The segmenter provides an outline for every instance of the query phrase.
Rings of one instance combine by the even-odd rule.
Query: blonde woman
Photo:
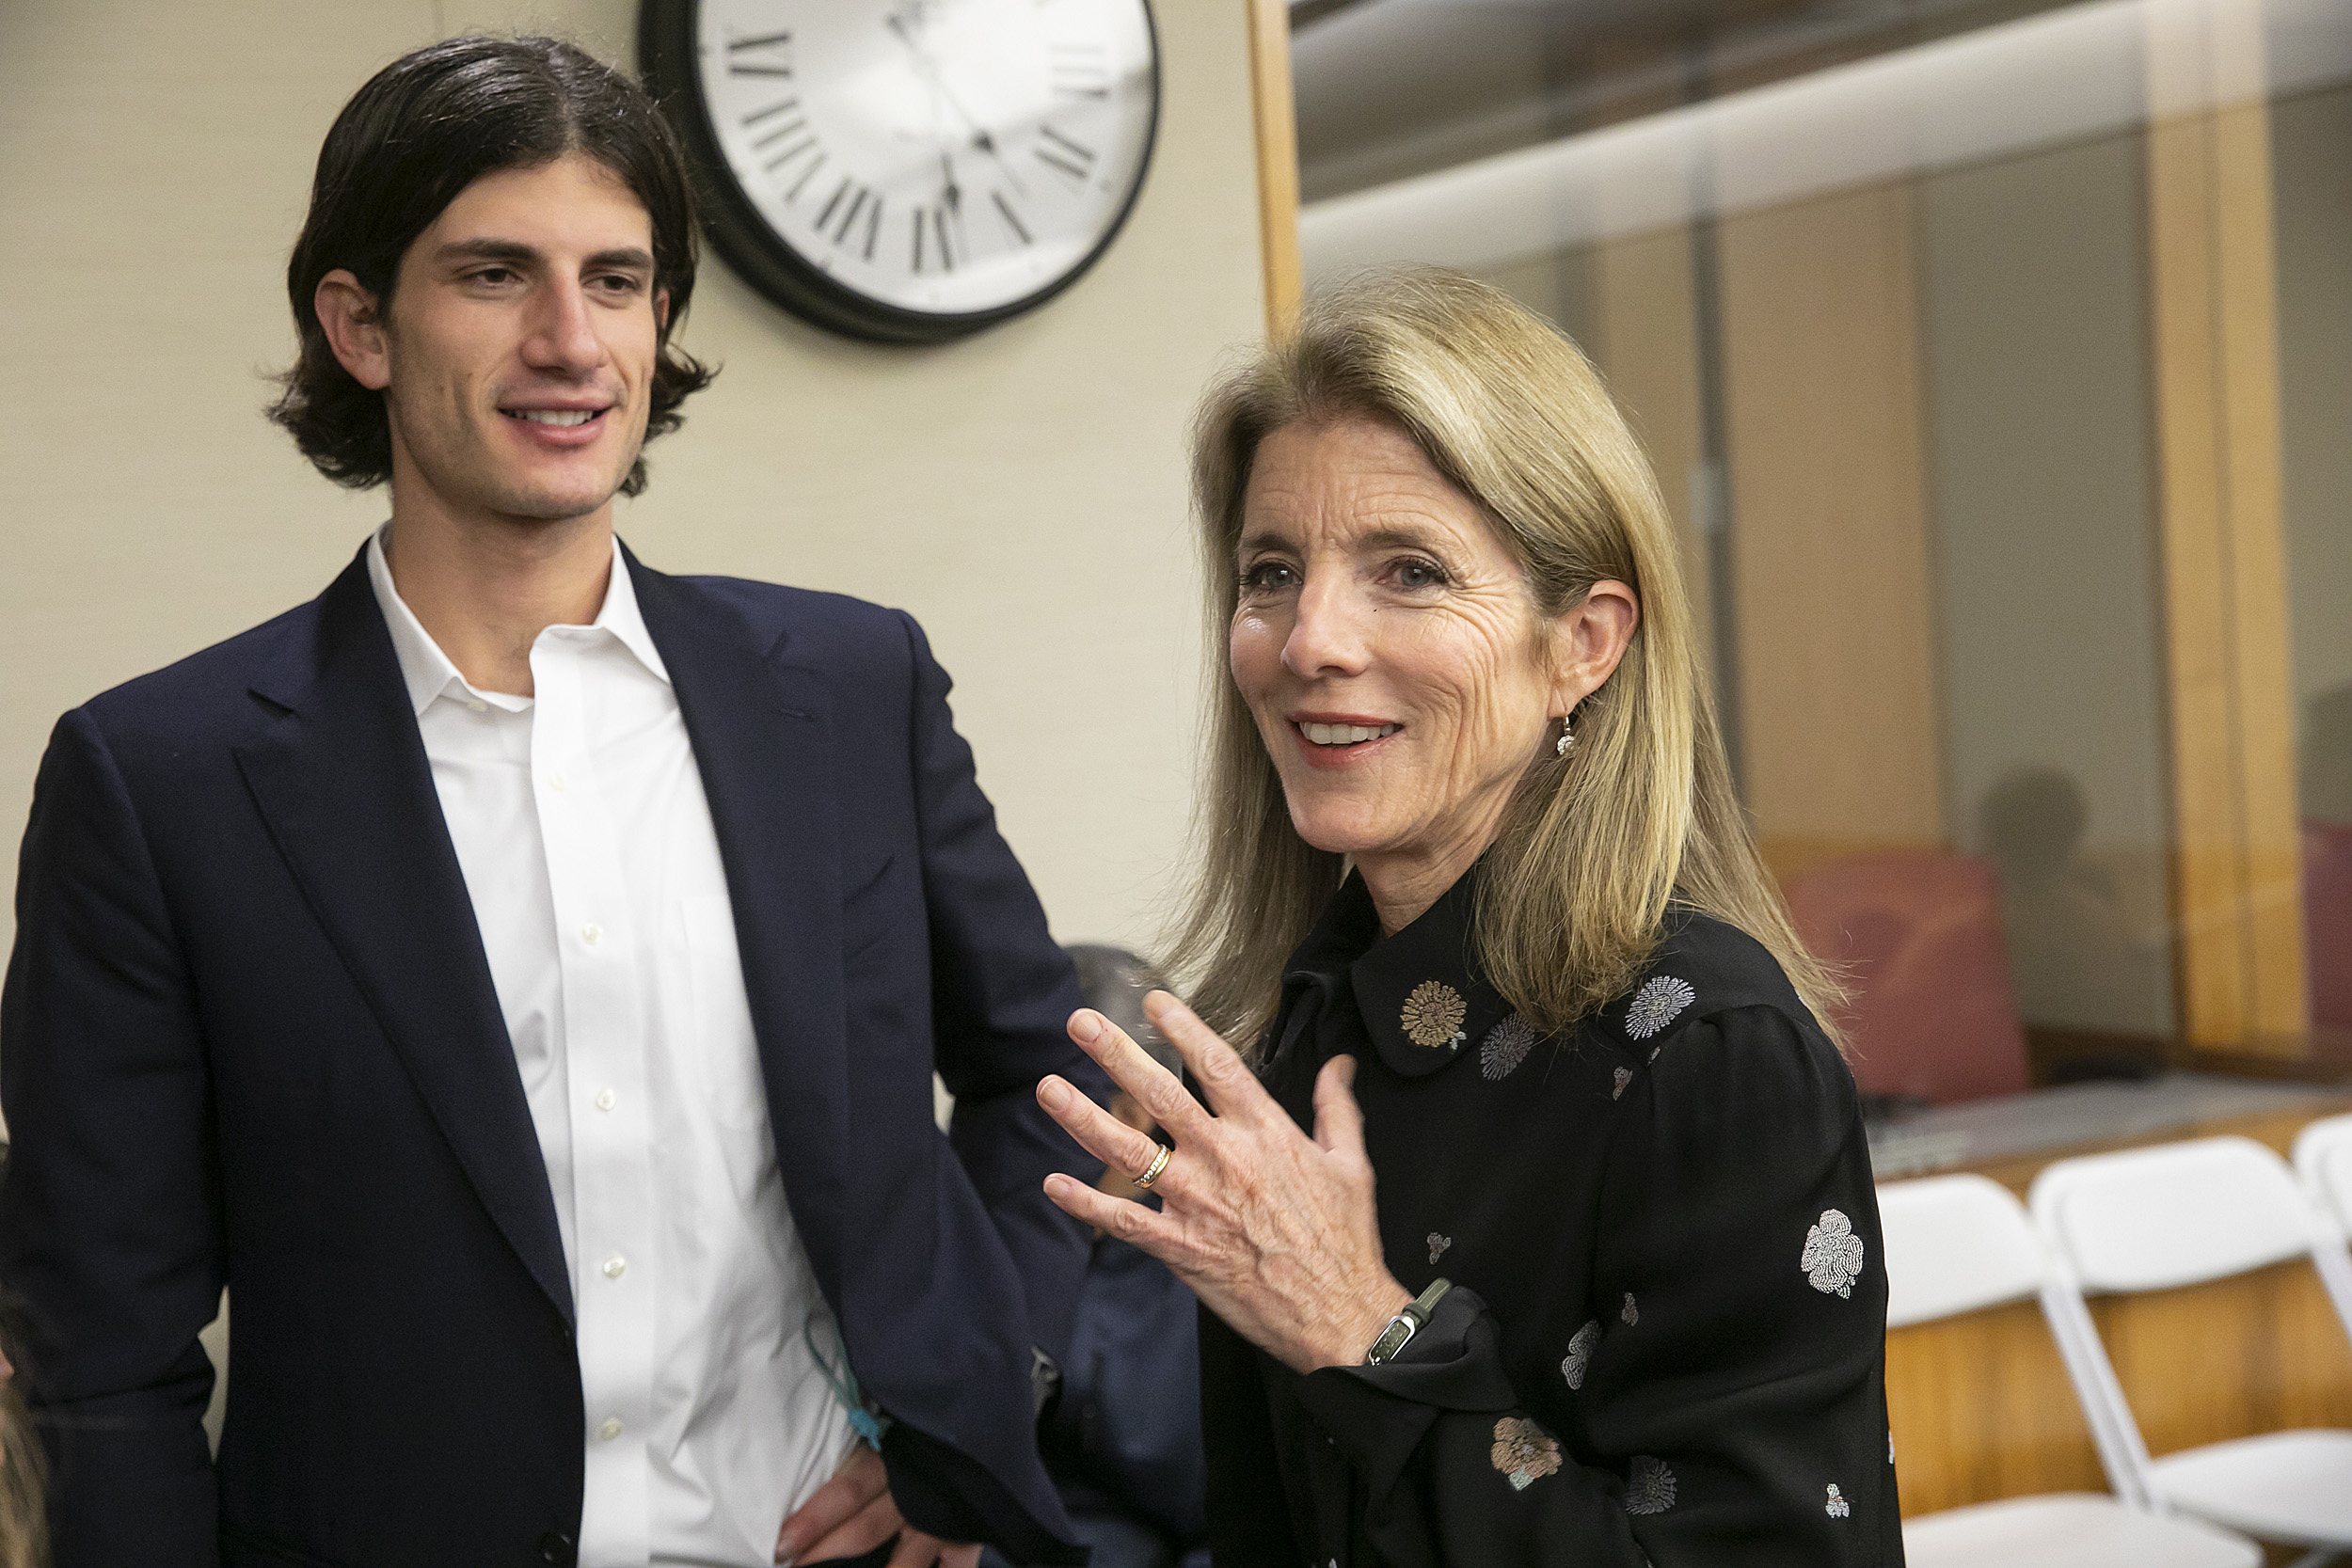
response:
[[[1096,1013],[1074,1014],[1071,1033],[1162,1125],[1168,1145],[1111,1119],[1057,1078],[1040,1084],[1041,1101],[1081,1144],[1148,1187],[1157,1210],[1057,1176],[1046,1186],[1060,1206],[1160,1257],[1200,1295],[1210,1527],[1218,1564],[1899,1564],[1902,1554],[1882,1379],[1884,1289],[1871,1174],[1853,1085],[1820,1018],[1836,988],[1801,948],[1746,833],[1694,657],[1675,539],[1644,456],[1589,366],[1560,335],[1493,290],[1455,275],[1419,269],[1371,276],[1310,306],[1297,331],[1214,388],[1196,434],[1195,476],[1223,667],[1212,726],[1205,861],[1178,954],[1199,1011],[1157,994],[1151,1016],[1183,1052],[1206,1108]]]
[[[16,1370],[8,1351],[22,1339],[21,1327],[14,1310],[0,1307],[0,1568],[44,1568],[48,1559],[44,1498],[48,1459],[16,1383]],[[0,1174],[5,1172],[6,1144],[0,1144]]]

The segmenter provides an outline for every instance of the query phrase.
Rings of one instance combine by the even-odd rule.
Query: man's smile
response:
[[[591,445],[599,438],[605,430],[606,418],[618,404],[612,402],[587,405],[537,404],[501,404],[498,412],[530,442],[542,447],[572,448]]]

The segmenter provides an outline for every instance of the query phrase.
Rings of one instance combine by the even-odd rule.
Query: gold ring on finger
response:
[[[1147,1170],[1134,1179],[1134,1184],[1140,1189],[1150,1189],[1165,1171],[1172,1156],[1172,1147],[1159,1143],[1157,1154]]]

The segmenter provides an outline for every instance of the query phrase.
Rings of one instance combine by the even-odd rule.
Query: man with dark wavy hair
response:
[[[34,1319],[31,1402],[56,1448],[55,1546],[59,1568],[201,1564],[969,1564],[986,1541],[1021,1561],[1076,1560],[1033,1433],[1086,1259],[1086,1237],[1040,1191],[1062,1158],[1030,1091],[1041,1075],[1086,1070],[1061,1027],[1079,997],[949,721],[946,679],[908,617],[833,595],[647,570],[612,535],[612,496],[644,486],[642,449],[709,374],[670,342],[695,278],[691,193],[668,127],[636,84],[564,42],[466,38],[409,54],[367,83],[329,131],[288,281],[302,348],[273,414],[329,479],[390,488],[390,519],[315,602],[66,714],[43,760],[21,866],[19,935],[0,1011],[0,1093],[15,1144],[0,1211],[0,1274]],[[236,1342],[217,1465],[199,1428],[215,1373],[197,1338],[229,1284]],[[934,1068],[958,1098],[948,1138],[931,1121]]]

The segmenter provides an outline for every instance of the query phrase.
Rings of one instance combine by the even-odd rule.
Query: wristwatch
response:
[[[1388,1323],[1365,1354],[1364,1365],[1378,1365],[1389,1361],[1401,1352],[1429,1318],[1438,1303],[1451,1288],[1450,1281],[1438,1277],[1420,1296],[1404,1307]]]

